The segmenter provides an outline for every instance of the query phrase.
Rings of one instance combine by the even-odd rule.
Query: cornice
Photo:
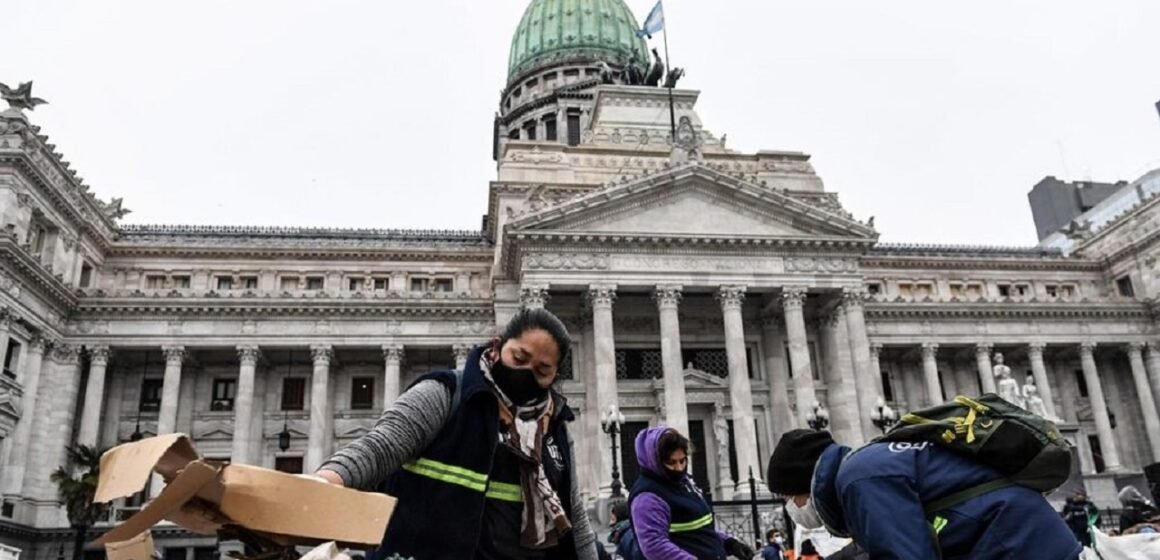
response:
[[[1145,321],[1151,321],[1151,311],[1146,303],[1099,303],[1084,301],[1073,303],[1007,302],[880,302],[871,300],[865,304],[865,312],[868,319],[884,320],[891,319],[913,319],[917,318],[960,319],[988,318],[995,319],[1056,319],[1060,318],[1075,319],[1111,319]]]
[[[469,298],[437,300],[379,299],[360,300],[356,299],[252,298],[196,298],[168,299],[140,297],[136,298],[84,299],[77,309],[77,317],[84,318],[113,316],[130,317],[142,316],[153,317],[160,315],[249,317],[256,316],[287,317],[301,316],[312,317],[486,317],[494,313],[494,301],[489,298]]]
[[[49,273],[47,269],[32,255],[17,243],[14,235],[10,234],[0,235],[0,258],[13,275],[23,280],[22,284],[31,287],[42,297],[66,315],[77,307],[78,298],[60,278]]]
[[[861,257],[860,264],[865,269],[895,268],[906,269],[955,269],[978,270],[1040,270],[1098,272],[1104,269],[1103,263],[1097,260],[1063,256],[1054,250],[1046,250],[1034,248],[1013,248],[958,246],[892,245],[877,244]]]

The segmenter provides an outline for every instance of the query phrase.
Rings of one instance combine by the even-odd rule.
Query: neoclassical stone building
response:
[[[752,471],[759,477],[778,434],[806,423],[818,403],[828,410],[836,437],[855,445],[880,432],[870,419],[880,399],[901,411],[996,387],[992,360],[1001,352],[1021,385],[1028,375],[1075,440],[1090,492],[1108,501],[1116,477],[1160,460],[1160,355],[1155,322],[1160,201],[1149,198],[1097,229],[1072,228],[1071,250],[880,244],[872,221],[851,216],[815,173],[808,154],[780,151],[736,152],[703,125],[695,110],[700,91],[672,90],[677,135],[673,142],[668,89],[633,83],[621,70],[627,61],[649,58],[632,15],[620,0],[533,0],[514,34],[509,71],[493,133],[497,168],[482,229],[468,231],[366,230],[122,225],[121,200],[102,201],[80,180],[16,96],[0,117],[0,469],[0,540],[34,558],[54,558],[67,547],[67,524],[49,478],[72,442],[108,447],[141,436],[180,431],[191,435],[205,456],[293,471],[310,471],[333,450],[363,433],[411,380],[430,369],[457,366],[520,306],[546,306],[569,323],[576,349],[558,384],[578,414],[573,428],[585,494],[595,503],[608,495],[614,458],[600,420],[614,404],[625,417],[618,463],[627,481],[636,476],[630,440],[644,426],[665,422],[689,433],[696,445],[693,472],[715,498],[728,498]],[[173,558],[212,557],[215,540],[164,527],[155,537]],[[140,502],[118,503],[117,516]]]

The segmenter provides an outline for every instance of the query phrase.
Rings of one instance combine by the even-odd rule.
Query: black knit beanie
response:
[[[772,493],[783,495],[809,494],[815,465],[823,452],[834,441],[829,432],[809,429],[796,429],[785,433],[779,441],[770,459],[767,474],[767,483]]]

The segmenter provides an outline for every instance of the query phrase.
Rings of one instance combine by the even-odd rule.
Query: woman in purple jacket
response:
[[[658,426],[641,431],[635,441],[635,450],[641,473],[630,492],[629,503],[633,528],[640,548],[646,560],[724,560],[727,554],[739,559],[750,560],[755,556],[754,550],[742,542],[716,530],[711,508],[687,471],[690,448],[689,440],[674,429]]]

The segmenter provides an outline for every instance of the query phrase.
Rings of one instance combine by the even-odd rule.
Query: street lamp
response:
[[[823,430],[827,428],[830,422],[828,410],[820,403],[816,402],[807,417],[807,423],[811,429],[818,430]]]
[[[616,497],[622,497],[622,484],[620,480],[620,476],[618,460],[618,442],[620,431],[620,426],[625,422],[625,418],[623,414],[619,412],[615,404],[610,404],[607,413],[602,417],[601,422],[603,430],[610,438],[612,454],[612,469],[611,496]]]
[[[278,435],[278,446],[281,451],[285,452],[290,448],[291,440],[291,435],[288,429],[288,412],[284,409],[284,424],[283,429]],[[289,378],[291,374],[292,350],[288,350],[287,373],[285,378]]]
[[[884,433],[890,430],[898,421],[898,413],[891,407],[887,405],[882,397],[879,397],[875,407],[871,412],[871,417],[872,423]]]

